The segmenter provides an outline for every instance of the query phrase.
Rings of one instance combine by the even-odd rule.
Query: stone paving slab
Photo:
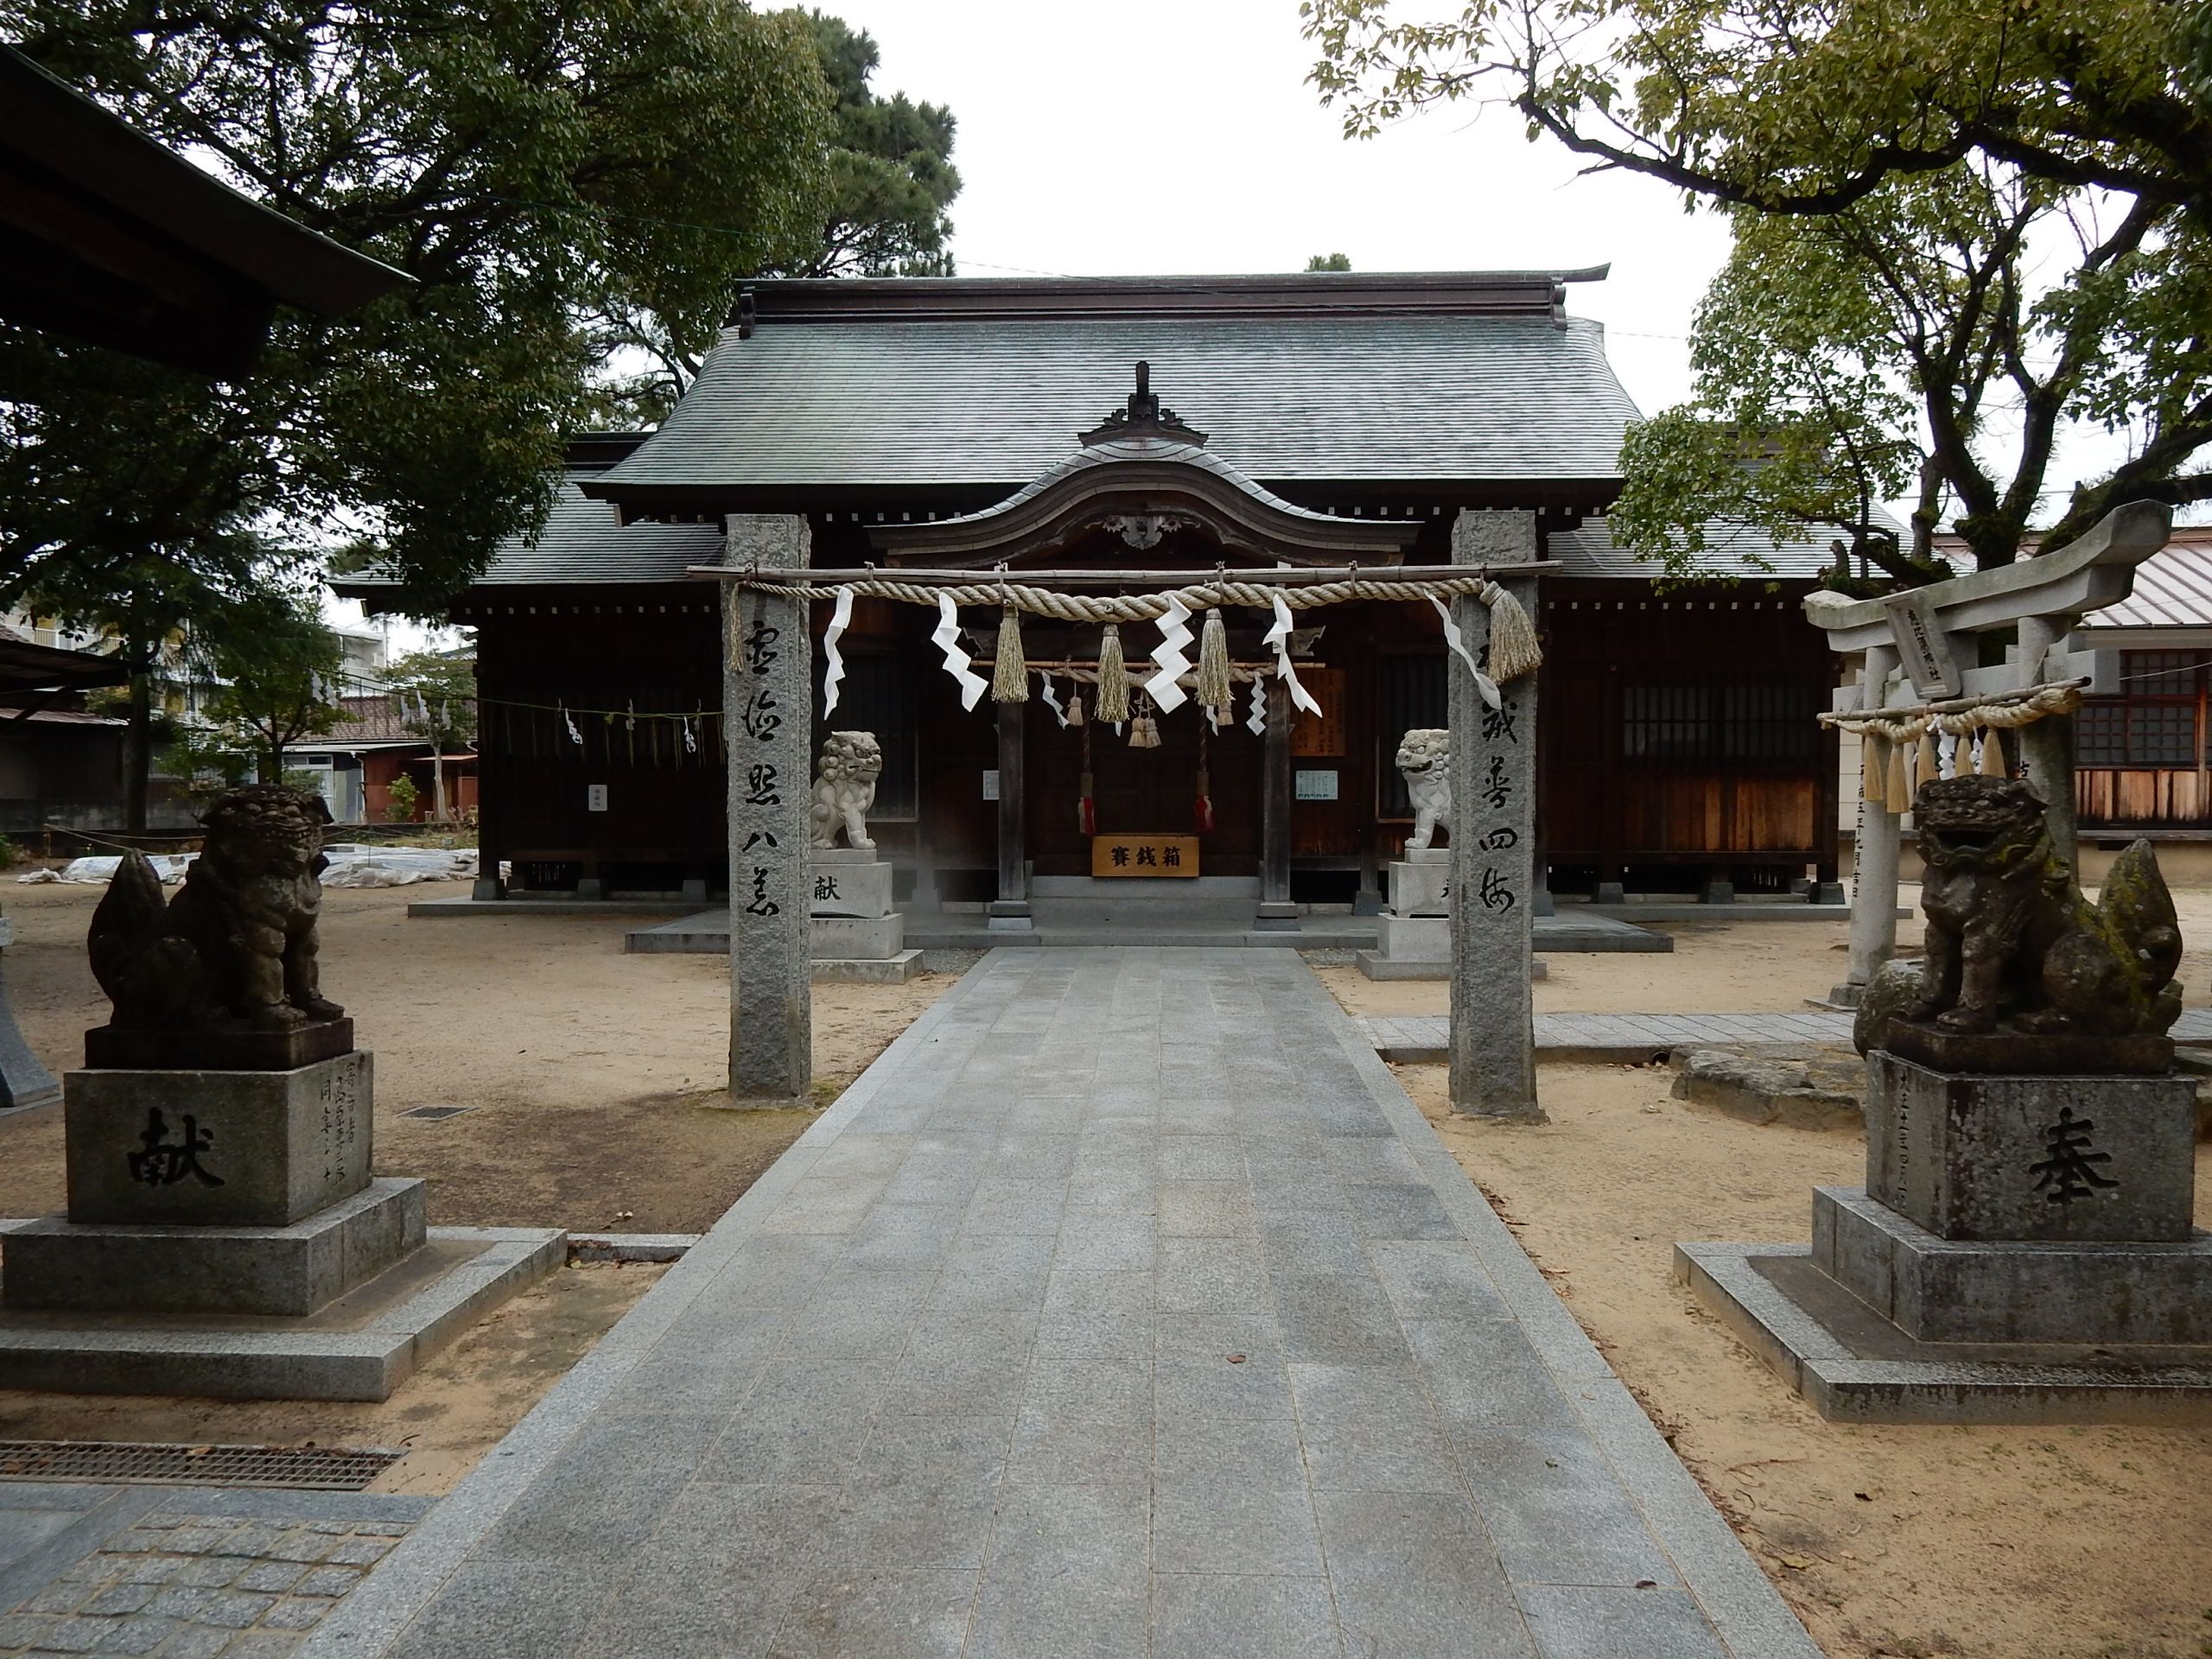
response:
[[[36,1659],[60,1653],[150,1655],[161,1659],[289,1659],[315,1628],[431,1506],[428,1499],[379,1494],[223,1491],[143,1485],[6,1483],[0,1491],[0,1654]]]
[[[1781,1046],[1806,1042],[1850,1044],[1853,1015],[1808,1010],[1797,1013],[1666,1014],[1537,1014],[1534,1020],[1539,1056],[1554,1059],[1615,1060],[1640,1063],[1679,1048],[1702,1045]],[[1359,1016],[1354,1022],[1385,1060],[1407,1064],[1442,1063],[1449,1058],[1448,1020],[1445,1015]],[[2191,1046],[2212,1045],[2212,1009],[2185,1009],[2171,1032],[2176,1042]]]
[[[1294,952],[1028,949],[995,951],[919,1019],[314,1635],[302,1657],[920,1656],[1516,1656],[1516,1659],[1816,1659],[1804,1630],[1366,1043]]]

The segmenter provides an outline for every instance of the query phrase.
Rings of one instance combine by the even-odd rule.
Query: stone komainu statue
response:
[[[92,971],[114,1005],[113,1025],[119,1028],[188,1031],[255,1030],[283,1032],[340,1016],[344,1010],[320,995],[318,982],[316,925],[320,907],[322,830],[330,816],[320,797],[279,785],[251,785],[228,791],[205,814],[203,851],[190,865],[175,901],[166,901],[158,876],[142,853],[126,853],[92,918],[88,943]]]
[[[883,761],[877,737],[869,732],[841,731],[830,733],[824,741],[810,808],[810,846],[817,850],[835,848],[841,828],[852,849],[867,849],[875,845],[867,831],[866,817],[874,802]]]
[[[1890,1020],[1899,1020],[1956,1033],[1985,1033],[2002,1028],[2024,1033],[2117,1036],[2164,1033],[2181,1011],[2181,988],[2172,981],[2183,949],[2176,911],[2149,842],[2139,839],[2116,859],[2093,906],[2050,842],[2042,796],[2025,780],[1976,775],[1929,781],[1919,790],[1913,809],[1924,860],[1925,964],[1886,963],[1868,988],[1855,1026],[1860,1052],[1880,1046]]]
[[[1404,778],[1415,815],[1414,829],[1405,844],[1409,851],[1429,849],[1437,828],[1451,829],[1451,738],[1448,729],[1416,728],[1405,733],[1395,761]]]

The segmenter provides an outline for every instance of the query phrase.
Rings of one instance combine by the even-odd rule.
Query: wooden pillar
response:
[[[998,734],[997,896],[988,907],[988,929],[997,931],[1030,931],[1033,926],[1027,884],[1024,772],[1026,702],[996,703]]]
[[[1452,791],[1450,896],[1452,968],[1449,1099],[1454,1113],[1542,1122],[1535,1086],[1531,971],[1536,871],[1535,808],[1538,677],[1529,673],[1500,686],[1501,708],[1490,710],[1465,665],[1448,658]],[[1486,565],[1533,620],[1537,613],[1536,578],[1497,575],[1494,567],[1535,561],[1538,538],[1532,512],[1461,512],[1452,531],[1452,563]],[[1471,594],[1454,601],[1453,618],[1478,662],[1484,659],[1490,630],[1489,608]]]
[[[1291,899],[1290,868],[1293,790],[1291,729],[1295,715],[1285,682],[1273,677],[1266,684],[1267,727],[1263,741],[1262,793],[1262,892],[1255,926],[1260,931],[1296,931],[1299,927],[1298,912]]]
[[[808,817],[812,696],[809,612],[805,601],[724,584],[724,724],[728,742],[730,950],[732,1005],[729,1093],[732,1106],[790,1106],[806,1103],[811,1092],[810,901]],[[810,533],[804,518],[780,515],[733,515],[728,521],[728,564],[799,568],[809,563]]]

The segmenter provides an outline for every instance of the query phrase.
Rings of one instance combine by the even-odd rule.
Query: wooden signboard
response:
[[[1197,877],[1199,874],[1199,837],[1190,835],[1136,834],[1093,836],[1092,870],[1094,877]]]
[[[1289,736],[1290,753],[1296,757],[1338,757],[1346,754],[1345,722],[1346,672],[1341,668],[1300,664],[1298,670],[1300,680],[1321,709],[1319,717],[1294,709]]]

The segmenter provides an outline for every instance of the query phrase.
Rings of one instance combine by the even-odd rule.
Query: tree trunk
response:
[[[150,737],[152,690],[152,670],[149,664],[135,668],[130,680],[127,721],[123,747],[125,830],[133,834],[144,834],[148,828],[148,801],[150,766]]]
[[[434,742],[433,765],[434,801],[433,810],[435,820],[442,823],[448,820],[445,780],[442,766],[442,745]]]

